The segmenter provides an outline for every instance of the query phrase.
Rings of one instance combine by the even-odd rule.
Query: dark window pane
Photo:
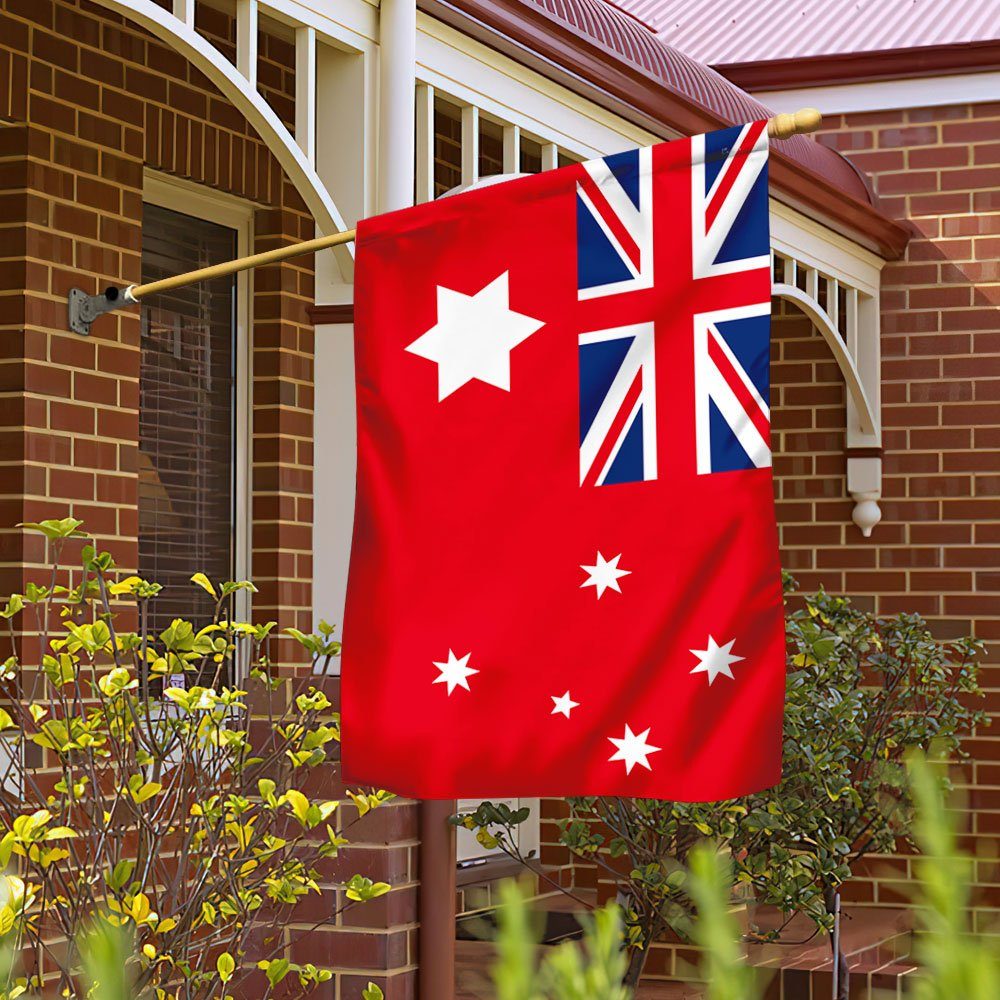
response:
[[[461,184],[461,113],[459,108],[440,100],[436,100],[434,111],[434,198]]]
[[[520,140],[520,172],[525,173],[536,173],[541,171],[541,145],[533,140],[526,138],[522,136]]]
[[[494,122],[480,118],[479,149],[479,177],[484,177],[503,173],[503,130],[501,126]]]
[[[192,573],[202,571],[215,581],[233,578],[234,497],[235,277],[225,277],[141,299],[140,442],[139,469],[139,572],[143,578],[163,584],[164,590],[151,604],[151,628],[159,632],[178,616],[201,626],[210,622],[214,608],[211,596],[190,583]],[[236,231],[159,207],[146,204],[143,218],[142,279],[143,283],[231,259],[237,255]]]

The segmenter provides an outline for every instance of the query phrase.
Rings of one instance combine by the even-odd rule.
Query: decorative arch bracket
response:
[[[825,341],[842,374],[847,389],[846,430],[847,489],[854,501],[852,520],[867,538],[882,517],[879,505],[882,489],[882,453],[879,303],[879,273],[884,262],[870,251],[776,203],[772,203],[772,296],[794,304],[810,321]]]
[[[194,29],[194,0],[174,0],[169,11],[152,0],[96,0],[100,5],[139,24],[178,52],[208,77],[245,117],[274,155],[312,214],[320,233],[332,235],[348,228],[325,184],[316,172],[314,134],[308,118],[303,116],[302,122],[309,125],[297,141],[257,90],[257,48],[258,0],[237,0],[235,8],[237,19],[237,53],[236,66]],[[297,60],[302,55],[300,69],[304,79],[315,79],[315,35],[302,23],[303,32],[296,33]],[[350,281],[353,275],[353,246],[344,242],[332,251],[343,280]]]

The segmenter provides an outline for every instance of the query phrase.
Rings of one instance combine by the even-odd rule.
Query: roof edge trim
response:
[[[517,0],[417,0],[419,8],[429,15],[550,78],[619,115],[664,138],[710,131],[734,124],[670,85],[658,81],[653,84],[637,65],[535,5]],[[831,204],[836,206],[836,222],[856,241],[891,260],[901,257],[911,234],[908,229],[870,204],[854,197],[816,172],[782,154],[778,145],[772,146],[770,176],[774,192],[783,200],[828,227],[831,223]]]
[[[983,72],[994,70],[1000,65],[1000,40],[945,45],[812,56],[806,59],[796,58],[713,64],[713,68],[739,87],[755,93],[803,87],[897,79],[933,77],[956,73]]]

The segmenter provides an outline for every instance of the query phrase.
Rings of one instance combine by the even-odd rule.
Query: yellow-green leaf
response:
[[[155,782],[147,782],[140,787],[134,790],[130,790],[130,794],[133,800],[137,804],[141,804],[158,794],[162,789],[162,784]]]
[[[191,582],[201,587],[206,591],[214,598],[218,596],[214,586],[206,575],[200,572],[195,574],[190,578]]]
[[[43,840],[48,841],[63,839],[73,839],[79,836],[77,832],[70,828],[65,826],[54,827],[46,831]]]
[[[299,790],[292,789],[284,793],[283,797],[291,807],[294,814],[300,823],[305,824],[307,821],[309,806],[308,799]]]
[[[235,969],[235,960],[228,952],[224,952],[218,957],[216,965],[220,980],[224,983],[228,982],[233,976]]]

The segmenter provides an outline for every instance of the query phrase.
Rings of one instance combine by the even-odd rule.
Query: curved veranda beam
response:
[[[855,359],[830,317],[817,300],[797,286],[782,282],[772,284],[772,296],[795,304],[810,320],[826,342],[841,371],[853,404],[853,412],[862,433],[880,441],[881,431],[879,418],[866,391]],[[847,461],[847,487],[855,503],[852,519],[865,537],[870,537],[873,527],[882,519],[878,501],[881,497],[881,460],[880,449],[864,449],[878,454],[852,455],[849,449]],[[848,419],[852,419],[851,407],[848,407]]]
[[[774,283],[772,287],[772,295],[793,303],[807,315],[827,343],[841,371],[856,408],[861,429],[865,434],[878,435],[878,422],[865,390],[856,364],[839,332],[816,301],[796,286],[783,283]]]
[[[326,187],[283,123],[246,77],[219,51],[184,21],[151,0],[95,0],[101,5],[137,23],[176,50],[208,77],[245,117],[273,154],[302,198],[321,232],[328,235],[346,230],[346,225]],[[335,258],[345,281],[353,275],[353,247],[345,242],[334,249]]]

